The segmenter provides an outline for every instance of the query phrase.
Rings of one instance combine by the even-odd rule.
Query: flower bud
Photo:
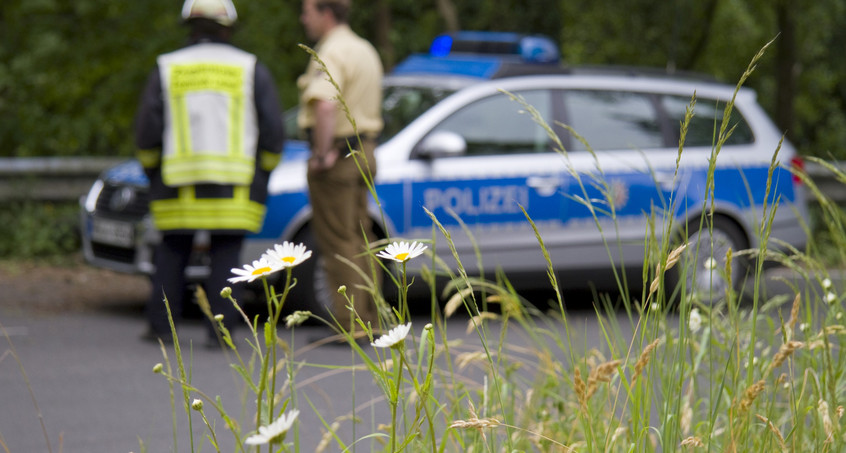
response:
[[[159,374],[162,373],[163,369],[163,364],[162,363],[158,363],[153,366],[153,371],[155,374]]]
[[[193,409],[197,411],[201,411],[203,409],[203,405],[204,405],[203,401],[199,399],[194,399],[191,404],[192,409]]]
[[[226,299],[230,298],[230,297],[232,293],[232,289],[229,287],[225,287],[221,290],[220,294],[222,298]]]
[[[214,316],[214,320],[217,322],[222,322],[224,318],[224,315],[222,314],[217,314]]]
[[[341,285],[338,289],[338,293],[344,295],[346,294],[346,287],[345,285]]]
[[[298,326],[305,322],[311,315],[311,311],[298,311],[300,310],[294,312],[285,318],[286,322],[285,324],[287,328]]]

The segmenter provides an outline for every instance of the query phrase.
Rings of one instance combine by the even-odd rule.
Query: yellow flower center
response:
[[[400,253],[396,255],[396,259],[401,260],[399,261],[404,261],[408,258],[409,254],[410,253]]]
[[[265,267],[257,268],[252,271],[252,275],[259,275],[270,272],[271,270],[272,269],[268,266],[269,267]]]
[[[296,258],[292,256],[287,256],[281,259],[286,263],[290,264],[294,262],[295,262]]]

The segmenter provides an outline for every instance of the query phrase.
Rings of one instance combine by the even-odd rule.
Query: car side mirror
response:
[[[460,135],[454,132],[446,131],[437,131],[424,138],[417,147],[416,151],[416,155],[423,159],[431,159],[443,157],[452,157],[464,155],[467,149],[467,144],[464,138]]]

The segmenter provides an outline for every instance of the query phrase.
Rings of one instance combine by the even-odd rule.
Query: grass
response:
[[[153,368],[171,383],[174,451],[200,451],[206,445],[219,452],[219,436],[234,436],[237,451],[311,451],[508,452],[814,451],[842,451],[846,354],[838,345],[846,330],[843,323],[843,289],[834,286],[825,271],[833,262],[842,269],[846,263],[846,235],[843,231],[844,215],[801,172],[797,174],[820,201],[819,215],[836,250],[824,250],[811,236],[807,249],[776,253],[768,247],[770,225],[779,200],[768,200],[760,214],[760,248],[730,251],[718,273],[729,279],[740,255],[751,260],[752,294],[741,295],[731,288],[724,294],[709,294],[706,302],[685,285],[686,260],[708,251],[672,243],[673,219],[653,216],[653,229],[664,233],[645,237],[643,292],[632,295],[624,278],[618,277],[622,298],[620,311],[606,299],[597,300],[595,317],[600,343],[588,345],[585,332],[570,324],[554,269],[541,235],[536,237],[547,262],[550,287],[557,293],[557,305],[544,312],[521,298],[500,271],[490,279],[468,275],[446,229],[432,213],[433,235],[426,239],[428,262],[418,279],[434,289],[434,275],[448,275],[445,310],[441,312],[433,295],[431,318],[424,326],[410,324],[405,296],[392,308],[371,288],[380,306],[381,326],[358,324],[370,343],[385,344],[382,348],[356,342],[349,328],[328,319],[319,319],[348,342],[351,364],[306,363],[297,359],[294,342],[283,341],[285,329],[295,330],[312,313],[300,312],[281,317],[291,280],[291,267],[280,267],[288,284],[280,295],[263,277],[268,317],[243,318],[250,328],[246,347],[235,347],[236,340],[221,325],[221,340],[243,385],[228,395],[212,396],[193,386],[175,328],[173,352],[162,346],[163,362]],[[383,412],[369,421],[325,420],[300,387],[299,372],[308,366],[371,378],[382,394]],[[592,211],[598,228],[600,215],[614,216],[613,196],[600,171],[589,183],[573,171],[582,192],[573,196]],[[795,271],[804,282],[788,281],[795,294],[764,299],[760,290],[764,261],[775,261]],[[466,351],[448,338],[446,322],[457,311],[467,312],[470,332],[478,337],[480,348]],[[327,434],[318,445],[301,445],[296,414],[315,410]],[[727,121],[717,125],[710,163],[709,191],[713,194],[713,173],[723,144],[732,131]],[[176,423],[182,411],[190,427],[196,414],[207,429],[202,441],[190,434],[184,447]],[[459,265],[446,267],[431,251],[437,247],[448,247]],[[593,183],[603,188],[602,214],[584,189]],[[394,281],[403,296],[410,284],[404,261]],[[374,244],[370,273],[386,265],[375,256],[386,244]],[[680,289],[670,288],[668,272],[680,271]],[[242,401],[240,416],[228,413],[231,398]],[[341,423],[355,423],[354,437],[343,437]],[[226,425],[222,428],[209,424],[208,412],[215,412]],[[682,127],[682,139],[695,108],[695,96]],[[710,233],[712,225],[703,214],[698,229]],[[759,53],[741,78],[740,86],[756,65]],[[539,119],[531,107],[515,97],[528,114]],[[566,125],[543,125],[555,141],[554,128]],[[618,244],[607,244],[609,260]],[[474,380],[466,379],[469,368],[476,372]],[[509,340],[518,335],[527,347]],[[842,182],[846,175],[830,167]],[[350,399],[356,404],[353,379]],[[776,149],[771,170],[778,166]],[[264,443],[251,447],[246,439]],[[569,158],[559,142],[562,159]]]

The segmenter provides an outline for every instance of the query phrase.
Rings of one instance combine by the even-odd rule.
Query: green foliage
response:
[[[50,203],[27,201],[5,202],[0,209],[0,256],[22,258],[54,258],[68,255],[79,250],[80,242],[77,229],[78,219],[78,206],[74,203]]]
[[[791,94],[777,86],[775,51],[764,60],[749,85],[757,90],[764,106],[775,118],[777,94],[793,99],[793,120],[781,126],[804,154],[846,159],[846,63],[836,52],[846,40],[846,0],[822,0],[808,4],[754,0],[708,0],[700,2],[670,2],[599,0],[541,0],[527,4],[514,0],[496,2],[476,0],[460,2],[453,0],[462,29],[512,31],[547,34],[560,40],[564,61],[575,64],[623,64],[698,71],[730,82],[738,78],[736,71],[766,42],[780,34],[778,8],[783,8],[795,27],[793,72],[797,81]],[[179,24],[179,0],[74,0],[5,0],[0,11],[0,132],[1,157],[58,156],[130,156],[132,152],[132,123],[139,95],[157,54],[175,49],[184,42],[186,31]],[[240,14],[234,43],[257,54],[275,75],[283,107],[296,105],[296,78],[306,65],[307,55],[296,45],[305,41],[299,19],[300,2],[253,2],[235,0]],[[378,45],[388,68],[410,53],[425,51],[431,38],[447,28],[435,1],[382,0],[373,2],[356,2],[351,21],[354,29]],[[380,8],[391,12],[385,23]],[[386,37],[380,39],[379,30],[386,30]]]

